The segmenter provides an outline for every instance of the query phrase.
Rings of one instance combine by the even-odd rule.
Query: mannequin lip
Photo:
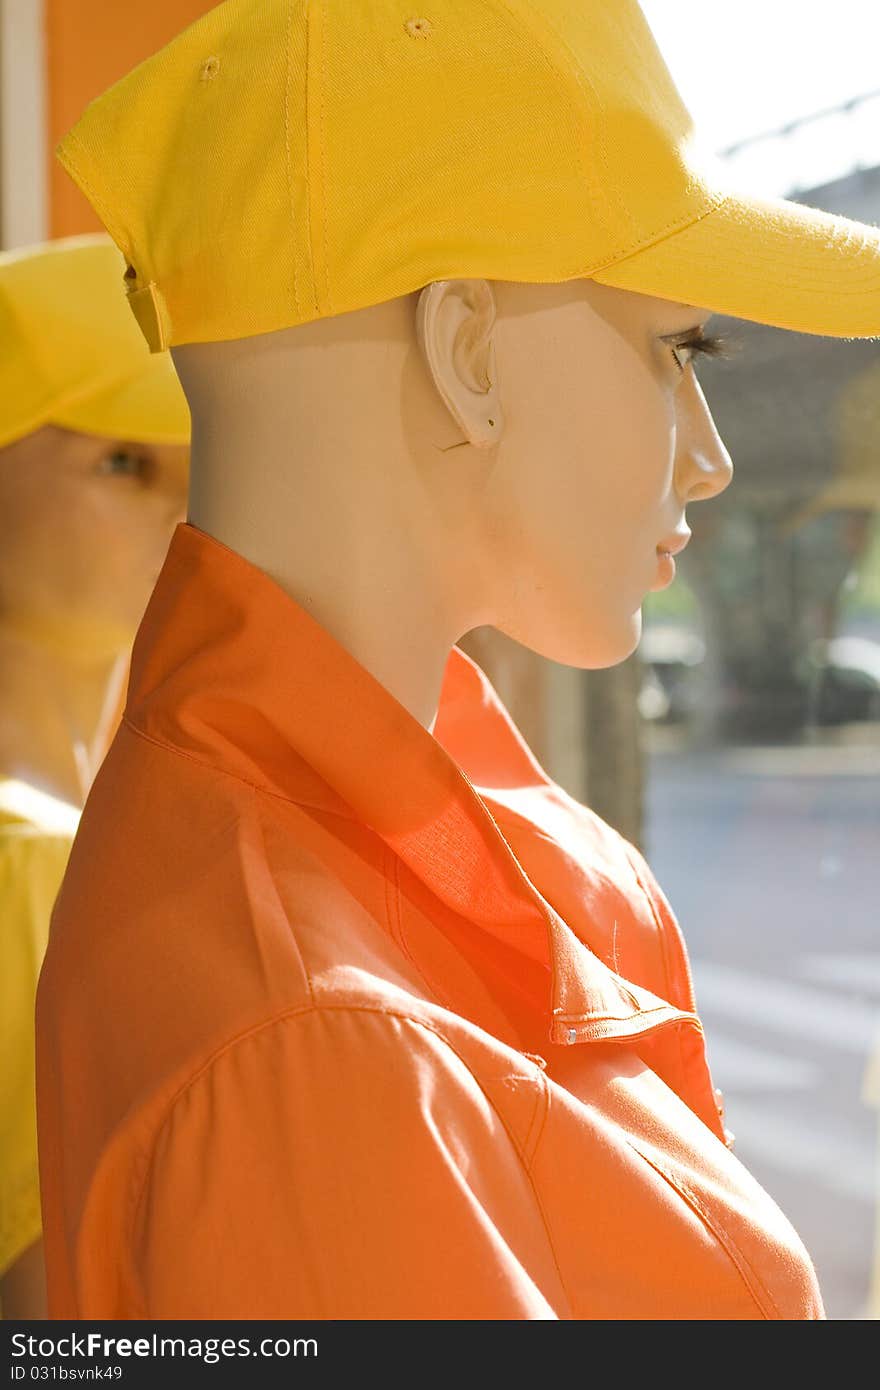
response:
[[[681,532],[676,532],[658,544],[656,548],[658,555],[669,555],[674,557],[684,549],[690,540],[692,533],[688,528]]]

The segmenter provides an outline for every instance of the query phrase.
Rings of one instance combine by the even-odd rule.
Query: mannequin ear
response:
[[[494,336],[496,301],[491,285],[485,279],[456,279],[432,282],[421,291],[417,304],[416,321],[417,336],[424,359],[438,393],[472,446],[489,449],[498,442],[504,428],[497,379]]]

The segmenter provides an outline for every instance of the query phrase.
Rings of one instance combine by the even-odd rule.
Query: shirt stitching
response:
[[[333,815],[356,824],[363,824],[355,815],[336,808],[294,797],[261,784],[255,783],[235,772],[202,758],[198,757],[174,744],[148,733],[133,722],[125,713],[120,722],[131,732],[145,741],[164,750],[174,756],[178,756],[210,772],[238,783],[261,795],[271,797],[284,803]]]
[[[637,864],[633,860],[626,842],[624,841],[624,850],[639,888],[647,902],[658,934],[664,979],[667,993],[667,998],[672,1003],[673,993],[673,984],[670,966],[667,935],[665,926],[655,904],[652,896],[644,883]]]
[[[409,947],[404,931],[400,907],[399,860],[389,846],[385,845],[384,870],[386,911],[390,933],[395,943],[413,967],[428,993],[439,1007],[446,1009],[453,1013],[457,1012],[441,994],[421,963],[417,961]]]
[[[652,896],[644,883],[637,863],[631,854],[629,844],[624,839],[623,846],[627,859],[630,864],[637,883],[647,901],[658,934],[667,996],[672,1001],[673,989],[666,927]],[[685,1058],[684,1039],[681,1030],[676,1030],[676,1045],[683,1079],[689,1075],[689,1069]]]
[[[392,874],[396,875],[396,857],[388,845],[383,843],[383,870],[386,917],[390,935],[403,953],[411,960],[401,930],[399,907],[399,894],[392,895],[390,881]]]
[[[535,1101],[529,1123],[523,1143],[523,1150],[527,1162],[531,1165],[531,1157],[537,1148],[537,1143],[543,1130],[543,1119],[539,1127],[536,1141],[534,1146],[529,1145],[539,1114],[543,1114],[544,1120],[546,1116],[546,1106],[542,1107],[541,1103],[546,1097],[546,1086],[536,1087]]]
[[[127,716],[123,715],[121,722],[134,735],[174,756],[179,756],[208,771],[241,784],[257,794],[271,797],[286,804],[336,815],[343,819],[350,820],[357,824],[362,824],[356,818],[323,806],[311,806],[305,802],[249,781],[238,774],[201,759],[146,732],[134,724]],[[556,1011],[553,1016],[562,1022],[627,1022],[630,1016],[588,1013],[569,1014]],[[649,1009],[639,1009],[639,1015],[646,1018],[652,1014],[666,1012],[671,1006],[665,1005]],[[441,1000],[435,999],[443,1007]]]
[[[278,889],[276,878],[272,871],[259,804],[256,798],[256,789],[251,788],[253,808],[264,856],[264,860],[271,889],[284,917],[289,921],[290,915],[281,899]],[[305,978],[309,997],[313,1005],[316,1004],[312,978],[305,961],[295,932],[291,929],[290,938],[296,952]]]
[[[729,1233],[708,1211],[704,1204],[683,1180],[673,1175],[665,1166],[649,1156],[628,1137],[627,1144],[676,1191],[694,1210],[724,1250],[739,1274],[751,1297],[761,1312],[763,1318],[768,1319],[764,1298],[776,1317],[782,1321],[782,1314],[769,1292],[759,1279],[747,1258]]]
[[[539,839],[549,844],[561,854],[569,866],[573,865],[581,875],[585,872],[584,867],[575,855],[571,854],[557,838],[537,825],[526,816],[505,806],[503,815],[496,814],[494,799],[491,815],[502,830],[506,827],[512,830],[522,829],[528,832],[532,838]],[[589,872],[599,880],[603,888],[621,892],[620,882],[607,872],[598,864],[589,862]],[[574,802],[578,809],[583,810],[582,804]],[[619,973],[615,964],[615,973]]]
[[[543,1072],[538,1070],[538,1079],[541,1090],[540,1094],[544,1101],[541,1123],[529,1158],[523,1157],[523,1163],[545,1232],[559,1280],[569,1308],[570,1313],[572,1309],[573,1302],[566,1285],[552,1236],[550,1222],[539,1194],[533,1167],[549,1116],[551,1099],[549,1083]]]
[[[588,1013],[565,1013],[555,1009],[552,1016],[561,1023],[590,1022],[629,1022],[633,1016],[632,1014],[622,1016],[605,1013],[592,1012]],[[674,1015],[674,1021],[699,1021],[695,1015],[679,1010],[676,1006],[666,1003],[648,1008],[639,1008],[638,1013],[639,1017],[646,1018],[658,1013]]]

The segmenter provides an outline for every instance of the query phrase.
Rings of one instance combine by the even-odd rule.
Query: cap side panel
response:
[[[615,261],[708,213],[719,202],[717,160],[699,143],[692,118],[683,101],[637,0],[615,0],[615,4],[586,4],[578,0],[510,0],[556,37],[561,62],[570,67],[577,81],[589,86],[595,108],[603,113],[602,174],[604,199],[612,207],[614,232],[612,253],[582,259],[579,274],[589,275],[595,267]]]
[[[571,0],[542,0],[539,11],[531,0],[506,0],[507,7],[516,11],[516,20],[547,53],[549,59],[561,74],[566,72],[582,97],[587,97],[588,126],[585,133],[593,153],[592,177],[589,183],[591,203],[595,216],[601,217],[610,240],[617,242],[621,236],[634,231],[632,216],[624,202],[621,191],[609,173],[608,160],[608,120],[598,91],[578,53],[593,47],[590,29],[592,18],[589,7],[575,1],[574,13],[564,13],[572,8]]]
[[[504,0],[450,0],[416,31],[406,29],[406,12],[393,0],[358,6],[324,0],[325,142],[327,266],[334,312],[344,312],[408,293],[436,279],[454,275],[551,281],[574,275],[592,246],[593,258],[611,255],[599,160],[592,137],[600,122],[591,112],[591,96],[573,77],[570,63],[563,68]],[[364,51],[374,55],[371,65],[361,61]]]
[[[302,223],[291,228],[291,186],[302,197],[301,173],[289,171],[284,108],[295,139],[297,113],[292,91],[305,67],[297,64],[297,25],[305,25],[304,0],[291,9],[290,0],[225,0],[90,103],[62,144],[76,179],[138,275],[127,287],[137,293],[153,285],[159,298],[147,318],[153,346],[262,333],[298,321],[292,262],[295,255],[308,266],[307,230]],[[291,26],[294,51],[285,40]]]
[[[618,189],[609,186],[607,170],[607,119],[594,84],[577,60],[563,34],[549,22],[545,11],[539,14],[528,0],[495,0],[507,13],[519,32],[534,46],[536,56],[540,56],[544,78],[563,93],[579,135],[573,151],[582,185],[588,196],[592,223],[601,240],[616,240],[619,236],[618,218],[627,219],[627,214],[620,203]]]

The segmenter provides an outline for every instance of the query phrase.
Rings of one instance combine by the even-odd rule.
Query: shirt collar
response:
[[[437,897],[465,918],[547,967],[550,1038],[563,1043],[633,1035],[683,1015],[653,994],[615,975],[572,931],[526,876],[490,811],[492,786],[552,786],[519,734],[483,671],[456,646],[449,653],[433,735],[364,666],[271,578],[245,558],[188,523],[179,524],[135,641],[125,718],[149,736],[296,803],[353,817],[371,827]]]

